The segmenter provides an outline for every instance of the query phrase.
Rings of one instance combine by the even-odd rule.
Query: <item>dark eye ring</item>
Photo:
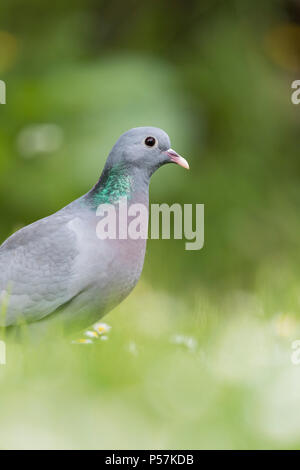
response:
[[[144,142],[146,143],[144,144],[150,147],[153,147],[156,143],[156,139],[154,137],[150,136],[146,138]]]

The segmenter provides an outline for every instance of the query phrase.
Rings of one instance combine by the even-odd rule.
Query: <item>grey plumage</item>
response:
[[[116,204],[122,196],[127,195],[131,203],[139,202],[148,206],[148,191],[150,178],[154,171],[165,163],[174,162],[186,166],[183,159],[170,149],[170,140],[165,132],[157,128],[148,127],[133,129],[122,135],[111,151],[102,174],[96,186],[88,193],[56,213],[22,229],[5,241],[0,248],[0,311],[2,315],[0,319],[0,326],[8,326],[17,325],[23,321],[30,324],[41,320],[45,322],[60,319],[68,326],[74,324],[79,328],[87,327],[124,299],[137,283],[142,270],[146,246],[146,241],[142,239],[134,240],[100,240],[96,235],[96,226],[99,220],[96,214],[96,209],[99,204],[108,203]],[[147,137],[155,138],[155,144],[150,146],[144,144]]]

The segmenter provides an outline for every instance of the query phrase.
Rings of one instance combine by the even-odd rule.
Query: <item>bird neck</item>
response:
[[[123,164],[115,164],[113,167],[105,166],[98,182],[86,196],[88,204],[91,208],[96,209],[101,204],[116,204],[123,198],[127,197],[127,200],[132,200],[142,202],[148,202],[149,178],[138,169],[133,169]]]

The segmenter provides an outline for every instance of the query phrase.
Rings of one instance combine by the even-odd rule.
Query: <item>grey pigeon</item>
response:
[[[171,149],[169,136],[162,129],[151,127],[132,128],[120,137],[109,154],[104,169],[98,182],[88,193],[68,205],[59,211],[20,230],[7,239],[0,247],[0,327],[18,326],[24,322],[29,325],[46,324],[54,319],[62,321],[67,329],[75,325],[77,329],[87,328],[127,297],[138,281],[143,267],[146,245],[146,239],[99,239],[96,233],[98,221],[97,208],[104,204],[117,204],[123,196],[129,200],[128,204],[139,203],[148,206],[148,198],[150,177],[158,168],[167,163],[176,163],[188,169],[188,162]]]

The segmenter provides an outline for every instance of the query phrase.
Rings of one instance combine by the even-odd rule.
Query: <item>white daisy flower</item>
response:
[[[85,332],[85,336],[89,337],[90,338],[98,338],[98,333],[95,331],[89,331],[89,330]]]
[[[92,344],[93,342],[93,341],[89,339],[85,339],[81,338],[82,339],[79,339],[72,341],[72,344]]]
[[[109,332],[111,328],[112,327],[105,323],[97,322],[99,323],[94,324],[93,327],[96,332],[100,335],[101,335],[105,334]]]

